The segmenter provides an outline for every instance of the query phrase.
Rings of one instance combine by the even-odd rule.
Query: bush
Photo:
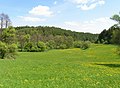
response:
[[[25,48],[24,46],[25,51],[30,52],[33,46],[33,43],[32,42],[28,42],[27,44],[26,42]]]
[[[38,43],[34,44],[31,42],[26,43],[25,48],[24,46],[24,51],[29,52],[41,52],[46,50],[46,46],[45,43],[39,41]]]
[[[29,51],[32,52],[38,52],[38,50],[37,46],[32,46],[31,50]]]
[[[0,58],[3,59],[4,59],[5,56],[8,50],[8,48],[6,44],[2,42],[0,42]]]
[[[75,41],[74,44],[74,48],[80,48],[84,50],[90,47],[90,42],[88,41]]]
[[[90,46],[90,42],[88,41],[84,42],[81,42],[81,47],[80,48],[84,50],[89,48]]]
[[[6,56],[8,58],[15,58],[17,47],[17,45],[15,44],[10,44],[12,45],[8,45],[8,52]]]
[[[81,48],[82,43],[80,42],[82,41],[75,41],[74,44],[74,48]]]
[[[61,49],[67,49],[67,48],[66,44],[62,44],[58,47]]]
[[[0,42],[0,58],[2,59],[7,58],[11,59],[9,58],[15,58],[17,47],[17,45],[15,44],[7,45],[6,43]]]
[[[46,50],[46,46],[44,42],[40,42],[40,41],[37,43],[38,51],[41,52]]]

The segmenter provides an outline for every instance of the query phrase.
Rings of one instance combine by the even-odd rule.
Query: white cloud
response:
[[[18,20],[20,21],[16,24],[15,22],[16,25],[21,25],[19,24],[24,25],[39,25],[41,21],[42,22],[49,20],[48,19],[48,17],[53,16],[53,13],[48,6],[45,6],[39,5],[37,6],[32,8],[28,13],[28,14],[25,15],[27,16],[18,16],[17,22]]]
[[[65,26],[63,26],[67,29],[74,30],[72,31],[86,32],[99,33],[104,29],[108,29],[109,28],[114,24],[115,24],[115,22],[111,20],[107,17],[103,17],[101,18],[95,19],[88,21],[81,22],[71,21],[67,21],[65,22]]]
[[[95,3],[93,4],[92,4],[89,6],[86,5],[86,4],[78,6],[76,7],[81,8],[81,10],[89,10],[93,9],[98,5]]]
[[[85,4],[89,2],[91,0],[68,0],[71,1],[74,3],[79,4]]]
[[[23,21],[30,22],[41,22],[46,21],[46,19],[42,19],[35,17],[23,16],[19,16],[19,19],[20,17]]]
[[[40,16],[52,16],[53,14],[53,12],[49,10],[51,9],[47,6],[44,6],[40,5],[36,7],[35,7],[30,11],[29,12],[30,14]]]
[[[54,5],[58,4],[57,3],[57,1],[54,1]]]
[[[82,10],[91,10],[97,7],[97,6],[101,6],[105,4],[105,0],[66,0],[73,3],[77,5],[77,8],[80,8]]]
[[[105,1],[103,0],[99,1],[98,2],[99,5],[104,5],[105,3]]]
[[[70,22],[68,21],[64,23],[66,24],[66,25],[79,27],[81,24],[81,23],[76,22],[72,21]]]

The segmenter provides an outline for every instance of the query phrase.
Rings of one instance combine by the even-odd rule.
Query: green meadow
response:
[[[119,56],[115,53],[116,51],[116,46],[112,45],[92,45],[89,49],[85,50],[82,50],[78,48],[70,49],[57,50],[53,50],[42,52],[19,52],[15,60],[8,59],[0,60],[0,88],[120,88],[120,56]]]

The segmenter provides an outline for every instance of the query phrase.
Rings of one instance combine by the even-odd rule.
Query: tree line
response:
[[[86,49],[90,47],[90,43],[96,43],[111,44],[115,44],[120,45],[120,17],[119,15],[115,15],[110,19],[117,21],[115,22],[119,22],[118,23],[114,25],[107,30],[106,29],[104,30],[99,34],[85,33],[81,32],[77,32],[69,30],[62,29],[57,27],[41,26],[33,27],[35,26],[26,26],[14,27],[10,26],[11,22],[8,15],[2,13],[1,15],[0,13],[0,20],[1,18],[0,26],[1,24],[0,33],[0,58],[15,58],[16,51],[27,52],[42,52],[46,50],[55,49],[60,49],[77,48]],[[120,51],[120,48],[118,48],[118,51]]]
[[[10,26],[11,24],[11,22],[9,16],[6,14],[2,13],[1,15],[0,13],[0,21],[1,19],[0,26],[1,26],[0,31],[0,58],[4,59],[5,58],[15,58],[16,51],[33,52],[42,52],[46,50],[55,49],[66,49],[74,47],[78,48],[79,45],[79,48],[85,49],[89,47],[89,43],[91,42],[95,42],[97,40],[98,34],[85,33],[81,32],[77,32],[69,30],[67,30],[55,27],[43,26],[34,27],[32,26],[26,26],[14,27]],[[84,42],[84,41],[88,41],[89,42]],[[82,41],[81,43],[79,42]]]
[[[47,49],[67,49],[73,47],[74,47],[74,42],[77,41],[88,41],[93,43],[94,42],[97,40],[98,34],[85,33],[81,32],[76,32],[72,31],[59,28],[56,27],[42,26],[35,27],[31,26],[33,27],[27,26],[24,26],[20,27],[15,27],[16,31],[16,33],[18,41],[18,46],[20,51],[40,51],[40,48],[37,47],[40,45],[44,47],[41,51],[46,48]],[[45,45],[47,46],[44,46]]]

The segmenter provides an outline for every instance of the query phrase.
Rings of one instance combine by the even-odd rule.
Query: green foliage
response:
[[[16,43],[16,32],[14,28],[13,27],[9,27],[7,28],[2,31],[2,36],[1,34],[2,40],[2,41],[8,44]]]
[[[2,41],[0,41],[1,45],[1,50],[0,51],[1,55],[0,55],[2,59],[7,58],[15,58],[15,54],[17,50],[16,39],[16,32],[14,28],[13,27],[9,27],[7,28],[2,31],[2,36],[1,34]]]
[[[86,41],[75,41],[74,44],[74,48],[80,48],[84,50],[89,48],[91,43],[92,42]]]
[[[40,52],[36,45],[32,46],[32,47],[30,51],[31,52]]]
[[[74,48],[81,48],[82,43],[80,42],[82,41],[75,41],[74,44]]]
[[[21,34],[21,33],[25,35],[28,34],[30,35],[30,40],[38,42],[39,41],[47,42],[45,41],[49,42],[47,41],[52,40],[57,36],[62,36],[65,37],[63,36],[68,37],[70,36],[74,39],[72,40],[80,41],[78,40],[84,41],[89,40],[87,41],[95,42],[97,40],[98,34],[85,33],[81,32],[76,32],[72,31],[59,28],[55,27],[41,26],[35,27],[25,26],[21,27],[23,26],[19,27],[15,27],[16,31],[17,31],[17,35],[20,36]]]
[[[73,43],[74,41],[72,37],[70,35],[69,37],[65,37],[64,43],[65,41],[64,45],[66,45],[66,48],[70,48],[73,47]]]
[[[14,58],[15,60],[15,56],[17,51],[17,45],[15,44],[10,44],[12,45],[8,45],[8,52],[6,56],[6,57],[10,59],[10,58]]]
[[[38,50],[40,52],[42,52],[46,50],[46,46],[44,42],[39,41],[37,44]]]
[[[20,32],[19,35],[17,34],[18,35],[17,38],[19,42],[18,43],[18,49],[19,47],[20,51],[23,51],[24,47],[25,47],[25,43],[26,45],[29,41],[30,43],[30,35],[28,34],[25,35],[25,33]]]
[[[120,29],[119,29],[115,31],[113,31],[112,43],[113,42],[115,44],[120,45]]]
[[[15,44],[7,45],[6,43],[0,42],[0,58],[4,59],[5,58],[9,58],[9,59],[11,58],[15,58],[16,53],[17,51],[16,52],[17,48],[17,45]]]
[[[0,58],[4,59],[5,56],[8,50],[8,48],[6,44],[0,41]]]
[[[117,14],[116,14],[112,16],[111,19],[117,21],[120,25],[120,16]]]
[[[54,40],[50,40],[46,43],[47,49],[55,49],[56,45]]]
[[[113,26],[108,29],[109,30],[104,30],[99,34],[97,42],[99,42],[105,44],[119,44],[119,37],[120,39],[119,35],[120,27],[117,25],[113,25]]]
[[[67,45],[65,44],[61,44],[59,47],[59,49],[66,49],[67,47]]]
[[[65,41],[64,38],[64,36],[55,36],[54,40],[56,45],[55,49],[56,47],[56,49],[60,49],[60,46],[65,43],[63,42]]]
[[[109,19],[111,19],[119,23],[117,24],[116,24],[111,27],[107,30],[103,30],[99,35],[98,37],[98,41],[96,41],[104,44],[118,44],[119,46],[120,42],[120,16],[116,14],[114,15]]]
[[[82,40],[81,45],[81,47],[80,48],[84,50],[89,48],[90,46],[90,42],[88,41],[83,42]]]
[[[17,45],[15,44],[10,44],[12,45],[8,45],[9,53],[15,53],[17,49]]]
[[[47,48],[50,49],[67,49],[73,47],[73,38],[69,36],[68,37],[64,36],[56,36],[51,40],[49,40],[46,44]]]
[[[26,35],[24,35],[23,39],[24,37],[24,39],[27,43],[30,42],[30,35],[28,34]]]
[[[26,52],[27,51],[30,52],[33,46],[34,46],[32,42],[28,42],[28,44],[27,42],[24,48]]]
[[[44,42],[39,41],[38,43],[33,44],[33,42],[30,42],[26,43],[25,48],[24,46],[24,51],[31,52],[42,52],[46,50],[46,46]]]
[[[64,36],[57,36],[54,38],[55,44],[55,49],[67,49],[72,47],[73,45],[73,38],[69,36],[68,37]]]
[[[73,42],[76,41],[88,41],[95,42],[97,40],[98,34],[85,33],[81,32],[76,32],[72,31],[59,28],[55,27],[41,26],[35,27],[31,26],[33,27],[28,26],[25,26],[21,27],[15,27],[18,40],[18,46],[20,51],[24,51],[24,47],[26,47],[26,45],[28,42],[32,42],[33,44],[33,45],[30,49],[31,51],[31,48],[33,52],[34,51],[36,50],[33,49],[37,49],[36,52],[37,51],[44,51],[39,48],[38,49],[36,48],[36,46],[39,47],[36,44],[40,41],[45,43],[46,45],[46,49],[67,49],[73,47]]]

